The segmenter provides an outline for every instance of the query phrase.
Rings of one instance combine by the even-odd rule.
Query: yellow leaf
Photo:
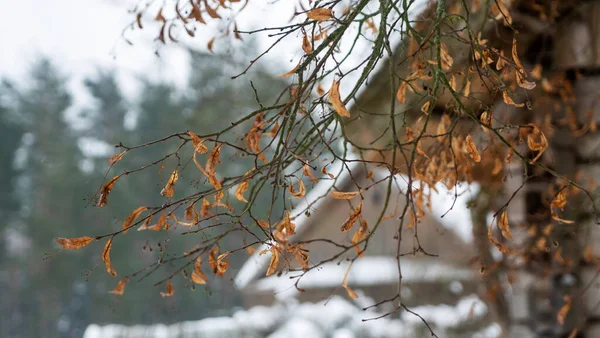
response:
[[[173,295],[174,294],[174,290],[170,280],[167,283],[167,288],[166,292],[160,292],[161,297],[169,297]]]
[[[340,96],[339,88],[340,82],[334,80],[328,95],[329,99],[338,115],[344,117],[350,117],[351,115],[350,114],[343,103]]]
[[[70,250],[76,250],[88,245],[90,243],[94,240],[94,238],[86,236],[82,236],[84,237],[74,238],[55,238],[55,241],[59,244],[65,249]]]
[[[341,232],[345,232],[351,229],[354,224],[355,223],[356,223],[361,216],[362,210],[362,200],[356,209],[352,211],[348,218],[343,224],[341,228]]]
[[[206,284],[207,280],[207,278],[203,271],[201,269],[201,256],[198,256],[195,262],[194,266],[194,270],[191,275],[191,279],[194,283],[199,284]]]
[[[102,186],[97,204],[97,207],[101,208],[102,207],[106,205],[108,201],[108,197],[116,182],[120,177],[120,175],[116,176],[115,176]]]
[[[508,239],[512,239],[512,235],[509,224],[508,218],[508,214],[506,208],[505,208],[500,217],[498,221],[498,227],[501,231],[502,234],[504,238]]]
[[[332,9],[326,8],[316,8],[311,10],[307,13],[307,17],[312,20],[316,20],[320,22],[330,19],[333,15]]]
[[[302,48],[305,53],[308,54],[312,52],[312,47],[311,43],[306,34],[305,32],[303,35],[303,37]]]
[[[116,286],[112,291],[109,291],[110,294],[121,295],[123,295],[125,287],[129,281],[129,279],[127,278],[123,278],[125,279],[120,280]]]
[[[143,206],[136,208],[127,218],[124,222],[122,226],[122,230],[125,232],[129,229],[135,220],[135,219],[139,217],[140,214],[146,210],[147,210],[147,207]]]
[[[466,141],[466,146],[467,152],[469,156],[473,161],[478,163],[481,161],[481,157],[473,140],[471,136],[467,134]]]
[[[300,198],[306,195],[306,189],[304,184],[302,180],[298,180],[299,186],[299,187],[298,191],[295,190],[293,184],[290,184],[289,189],[289,191],[292,197],[296,198]]]
[[[345,192],[334,191],[330,193],[332,194],[331,195],[334,199],[343,200],[348,200],[353,198],[359,195],[360,193],[360,191],[352,192]]]
[[[122,152],[109,158],[109,164],[112,165],[116,164],[119,160],[120,161],[127,151],[128,150],[126,150]]]
[[[175,184],[178,180],[178,170],[174,170],[170,176],[170,177],[167,183],[163,189],[161,190],[160,194],[165,197],[173,197],[174,193],[174,186]]]
[[[112,276],[116,276],[117,274],[114,268],[111,263],[110,256],[110,250],[112,246],[112,242],[114,237],[112,237],[106,242],[102,255],[102,259],[105,264],[106,269],[108,273]]]

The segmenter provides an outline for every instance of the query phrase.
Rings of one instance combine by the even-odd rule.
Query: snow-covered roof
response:
[[[193,337],[214,338],[256,338],[260,337],[277,338],[333,337],[337,338],[374,337],[383,338],[388,337],[392,338],[415,337],[420,332],[425,332],[421,319],[409,313],[403,312],[400,318],[384,318],[368,321],[363,320],[377,317],[382,314],[372,309],[365,311],[355,304],[339,296],[334,296],[330,299],[316,303],[293,303],[283,304],[279,303],[269,307],[257,306],[236,312],[230,317],[220,317],[180,323],[170,325],[158,324],[147,326],[127,326],[114,324],[103,326],[92,324],[85,331],[83,338],[189,338]],[[426,320],[439,337],[448,336],[449,330],[454,330],[470,323],[489,320],[487,306],[475,295],[466,295],[455,306],[443,305],[411,308]],[[478,338],[491,338],[500,336],[500,326],[489,322],[486,327],[476,332],[470,332],[468,336]]]

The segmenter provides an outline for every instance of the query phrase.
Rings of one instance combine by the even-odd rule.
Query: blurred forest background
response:
[[[264,68],[253,67],[253,85],[262,96],[258,99],[246,76],[232,82],[231,77],[240,68],[234,57],[190,52],[192,62],[188,88],[183,92],[170,85],[141,78],[143,89],[135,100],[128,100],[120,90],[114,72],[101,69],[93,76],[85,80],[85,87],[94,104],[73,112],[73,95],[68,89],[69,78],[49,60],[42,58],[31,66],[27,80],[20,85],[8,78],[0,80],[0,183],[4,190],[0,199],[0,337],[80,337],[89,323],[168,323],[229,314],[241,303],[229,278],[211,277],[208,286],[191,291],[176,283],[174,297],[162,298],[158,287],[152,286],[166,271],[161,271],[138,283],[133,278],[122,297],[108,294],[119,280],[107,275],[101,259],[102,243],[96,243],[76,252],[60,252],[53,238],[101,234],[113,231],[134,208],[150,202],[160,204],[164,199],[159,193],[174,165],[171,157],[160,166],[121,179],[111,194],[109,205],[102,210],[95,208],[90,200],[106,178],[109,165],[107,158],[121,151],[112,147],[120,142],[130,146],[161,138],[172,133],[192,130],[198,134],[208,133],[227,125],[233,119],[259,107],[259,101],[271,101],[279,95],[285,86]],[[145,236],[128,234],[133,241],[115,241],[111,257],[121,276],[141,269],[169,253],[164,247],[191,248],[201,235],[181,236],[182,228],[175,231],[147,232]],[[107,177],[156,161],[179,145],[174,141],[128,153],[109,173]],[[232,153],[223,153],[223,175],[237,174],[245,168],[243,159]],[[233,255],[231,261],[230,276],[239,267],[245,255]],[[226,238],[233,246],[243,239],[233,235]],[[177,189],[199,189],[205,182],[197,180],[197,184]],[[243,131],[248,126],[240,126],[236,142],[243,142]],[[225,250],[229,243],[220,243]]]

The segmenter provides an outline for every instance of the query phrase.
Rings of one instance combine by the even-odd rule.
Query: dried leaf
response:
[[[311,10],[307,13],[307,17],[312,20],[316,20],[320,22],[327,20],[333,17],[333,14],[332,9],[326,8],[316,8]]]
[[[120,177],[120,175],[116,176],[115,176],[102,186],[97,204],[97,207],[101,208],[102,207],[106,205],[108,201],[108,197],[116,182]]]
[[[276,230],[277,233],[284,235],[284,238],[286,238],[294,234],[295,234],[295,224],[291,221],[290,212],[286,209],[284,220],[283,220],[277,225]]]
[[[406,102],[406,92],[408,84],[408,82],[402,82],[397,91],[396,96],[397,99],[400,103],[405,104]]]
[[[141,213],[148,209],[147,207],[143,206],[136,208],[127,218],[124,222],[122,226],[122,230],[125,232],[131,227],[134,221],[138,218]]]
[[[334,191],[330,193],[332,194],[331,195],[334,199],[343,200],[348,200],[353,198],[359,195],[360,193],[360,191],[352,192],[345,192]]]
[[[557,320],[560,325],[564,325],[564,322],[567,315],[571,307],[572,303],[572,298],[568,295],[564,297],[565,304],[561,307],[561,308],[557,314]]]
[[[301,63],[301,61],[299,61],[297,65],[291,70],[281,75],[277,76],[279,78],[286,78],[295,74],[297,69],[298,69]]]
[[[463,91],[463,95],[466,97],[468,97],[470,94],[471,86],[471,82],[468,78],[467,81],[465,85],[465,87]]]
[[[319,83],[317,87],[316,91],[319,96],[322,96],[326,94],[326,93],[321,84]]]
[[[536,83],[534,82],[527,81],[525,75],[518,70],[516,70],[515,73],[516,79],[518,86],[525,89],[530,90],[534,89],[536,87]]]
[[[202,285],[207,283],[207,277],[201,269],[201,256],[198,256],[195,261],[194,268],[194,270],[191,275],[191,279],[195,284],[199,284]]]
[[[512,58],[517,68],[517,71],[520,71],[524,69],[524,68],[518,56],[517,45],[516,37],[513,37],[512,50]]]
[[[277,248],[272,246],[269,250],[271,253],[271,260],[266,273],[266,276],[269,276],[273,274],[276,270],[279,264],[279,252]]]
[[[164,23],[166,22],[166,18],[162,15],[162,8],[160,8],[155,18],[156,21],[159,21]]]
[[[109,158],[109,164],[112,165],[116,164],[117,162],[121,160],[127,151],[128,150],[126,150],[122,152]]]
[[[498,221],[498,228],[500,229],[502,234],[504,238],[508,239],[512,239],[512,235],[509,224],[508,217],[508,213],[506,209],[507,208],[505,208],[500,217]]]
[[[158,231],[162,229],[165,225],[166,219],[167,221],[167,217],[166,213],[162,213],[158,221],[155,225],[151,226],[148,226],[142,229],[142,227],[138,228],[138,231],[143,230],[147,230]]]
[[[102,254],[102,259],[105,264],[106,269],[109,274],[113,277],[117,275],[117,274],[114,268],[111,263],[110,256],[110,250],[112,246],[113,238],[115,237],[111,237],[106,243]]]
[[[322,173],[327,175],[332,179],[336,178],[335,177],[334,175],[326,171],[326,167],[328,166],[323,166],[325,167],[322,167],[321,171]]]
[[[560,223],[569,224],[573,224],[576,223],[572,220],[568,220],[560,218],[556,212],[555,212],[553,208],[551,208],[551,215],[552,219]]]
[[[220,158],[220,152],[223,145],[224,144],[219,144],[212,150],[209,156],[209,158],[206,164],[206,172],[213,176],[216,175],[216,164],[221,163]]]
[[[221,18],[216,9],[211,8],[208,4],[207,0],[204,0],[205,9],[211,18],[217,19]]]
[[[62,248],[69,250],[76,250],[88,245],[89,244],[93,241],[94,241],[94,238],[86,236],[82,236],[84,237],[74,238],[55,238],[55,241],[62,246]]]
[[[191,139],[194,147],[195,151],[201,154],[207,153],[208,149],[206,145],[204,145],[204,141],[200,139],[201,138],[194,133],[195,132],[189,131],[187,132]]]
[[[212,206],[210,202],[208,200],[204,199],[203,198],[200,215],[203,217],[209,217],[214,216],[208,211],[210,210]]]
[[[138,12],[136,16],[136,20],[137,24],[140,29],[143,29],[142,23],[141,18],[142,20],[142,12]]]
[[[449,70],[453,65],[453,59],[449,54],[447,46],[443,43],[441,43],[440,46],[441,54],[440,52],[442,68],[445,70]]]
[[[356,223],[361,216],[362,210],[362,201],[361,201],[357,208],[350,214],[348,218],[343,224],[340,231],[345,232],[351,229],[354,224],[355,223]]]
[[[260,220],[256,223],[261,227],[266,229],[270,229],[270,227],[269,223],[265,221]]]
[[[173,197],[174,193],[174,186],[175,184],[178,180],[178,170],[174,170],[171,174],[169,179],[167,183],[163,189],[161,190],[160,194],[165,197]]]
[[[429,114],[429,110],[431,103],[431,101],[428,101],[426,102],[422,105],[421,110],[425,115]]]
[[[207,44],[207,49],[212,53],[214,53],[213,48],[214,43],[215,41],[215,37],[211,38]]]
[[[125,278],[121,280],[120,280],[116,286],[112,291],[109,291],[110,294],[121,295],[125,294],[124,293],[125,286],[128,284],[129,280],[129,278]]]
[[[312,47],[311,43],[306,34],[305,32],[303,35],[303,37],[302,48],[305,53],[308,54],[312,52]]]
[[[351,116],[341,99],[339,89],[340,82],[334,80],[328,95],[329,99],[338,115],[344,117],[349,117]]]
[[[167,283],[167,291],[165,292],[160,292],[161,297],[169,297],[173,295],[174,294],[174,290],[171,282],[170,279]]]
[[[189,18],[193,18],[197,21],[203,24],[207,24],[206,23],[201,14],[201,11],[198,5],[191,1],[192,6],[192,10],[189,16]]]
[[[355,299],[359,297],[358,296],[347,284],[347,281],[350,270],[352,266],[352,264],[350,264],[345,274],[342,284],[347,293],[350,297]]]
[[[367,221],[366,220],[362,220],[359,228],[354,234],[351,240],[351,243],[356,245],[358,243],[363,240],[366,236],[369,230]],[[357,246],[355,246],[355,250],[359,253],[360,253],[360,248]]]
[[[313,182],[317,182],[318,180],[312,173],[312,171],[308,164],[309,163],[305,163],[303,167],[303,175],[309,177],[309,179]]]
[[[562,210],[564,210],[563,209],[567,202],[565,190],[564,188],[563,190],[559,191],[559,193],[555,196],[551,202],[551,206],[558,208]]]
[[[509,251],[506,247],[497,241],[493,238],[492,228],[491,224],[490,227],[488,229],[488,241],[497,247],[499,251],[500,251],[503,253],[508,253]]]
[[[304,184],[302,180],[298,179],[299,187],[298,191],[295,190],[293,184],[290,184],[289,189],[289,191],[292,197],[296,198],[300,198],[306,195],[306,189]]]
[[[535,151],[539,151],[535,158],[531,160],[531,164],[538,160],[548,147],[548,142],[546,137],[538,127],[533,124],[527,124],[533,127],[533,131],[528,134],[527,141],[528,146],[530,150]]]
[[[214,270],[215,274],[221,277],[223,277],[229,265],[229,261],[227,257],[229,253],[227,252],[218,256],[216,262],[216,266]]]
[[[191,224],[197,224],[199,221],[199,217],[198,213],[195,209],[195,205],[197,201],[195,201],[195,202],[191,204],[185,209],[184,216],[186,220],[188,220],[192,221]]]
[[[471,136],[467,134],[466,140],[465,138],[467,152],[469,156],[473,161],[478,163],[481,161],[481,157],[473,140]]]
[[[503,91],[503,99],[506,104],[511,105],[517,107],[524,107],[525,105],[524,103],[516,104],[508,94],[506,91]]]
[[[249,187],[249,183],[248,180],[245,180],[241,183],[240,183],[235,192],[235,196],[238,200],[246,203],[248,202],[244,196],[243,194],[247,191]]]

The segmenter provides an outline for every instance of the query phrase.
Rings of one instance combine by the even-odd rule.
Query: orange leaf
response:
[[[322,96],[326,94],[326,93],[321,84],[319,83],[317,87],[316,91],[319,96]]]
[[[125,278],[121,280],[120,280],[116,286],[112,291],[109,291],[110,294],[121,295],[123,296],[125,287],[129,281],[129,278]]]
[[[343,280],[342,285],[347,292],[347,293],[350,297],[355,299],[359,297],[358,296],[347,284],[347,282],[348,276],[352,265],[351,263],[346,272]]]
[[[360,193],[360,191],[352,192],[343,192],[335,191],[330,194],[334,199],[343,200],[348,200],[353,198],[359,195]]]
[[[248,190],[249,184],[248,180],[244,180],[238,187],[235,192],[235,197],[240,201],[248,203],[246,202],[248,202],[244,196],[243,194]]]
[[[157,231],[161,230],[165,224],[167,217],[166,218],[166,213],[162,213],[158,221],[155,225],[143,227],[138,228],[138,231],[144,230],[148,230]]]
[[[122,230],[125,232],[130,228],[134,221],[138,218],[141,213],[148,209],[147,207],[143,206],[136,208],[127,218],[124,222],[122,226]]]
[[[299,185],[299,189],[297,192],[294,188],[294,184],[290,184],[289,189],[290,194],[295,198],[300,198],[306,195],[306,189],[304,184],[302,180],[298,180]]]
[[[223,277],[229,265],[229,261],[227,257],[229,253],[227,252],[222,254],[217,257],[216,265],[215,274],[221,277]]]
[[[516,104],[508,94],[506,91],[503,91],[503,99],[506,104],[515,106],[516,107],[524,107],[524,103]]]
[[[355,247],[354,247],[358,254],[359,252],[360,254],[360,249],[356,244],[363,240],[366,236],[369,230],[367,221],[366,220],[362,220],[361,225],[357,231],[356,231],[351,240],[351,244],[355,244]]]
[[[396,94],[396,97],[399,102],[403,104],[406,103],[406,91],[408,84],[407,82],[402,82],[402,83],[399,87]]]
[[[206,284],[207,280],[207,277],[201,269],[201,256],[198,256],[195,262],[194,266],[194,270],[191,275],[191,279],[194,283],[199,284]]]
[[[209,156],[208,160],[206,164],[206,172],[213,176],[216,175],[216,166],[218,163],[222,163],[220,160],[220,152],[223,144],[219,144],[212,150]]]
[[[299,61],[297,65],[291,70],[281,75],[277,76],[279,78],[286,78],[295,74],[297,69],[298,69],[301,63],[301,61]]]
[[[565,189],[563,189],[554,197],[551,203],[551,206],[558,208],[562,210],[566,204],[567,202],[565,191]]]
[[[195,206],[196,202],[190,204],[185,210],[184,216],[186,220],[194,221],[191,223],[193,224],[197,224],[199,221],[199,216],[196,210],[195,211]]]
[[[492,230],[492,226],[491,225],[488,229],[488,238],[489,242],[496,246],[502,253],[508,253],[509,251],[506,247],[497,241],[493,238]]]
[[[126,150],[122,152],[109,158],[109,164],[113,165],[122,159],[122,158],[127,151],[128,150]]]
[[[55,238],[55,241],[59,244],[65,249],[70,250],[76,250],[88,245],[90,243],[94,240],[94,238],[86,236],[82,236],[84,237],[74,238]]]
[[[165,197],[173,197],[174,193],[174,186],[175,184],[178,180],[178,170],[174,170],[170,176],[170,177],[167,183],[163,189],[161,190],[160,194]]]
[[[318,181],[318,177],[317,179],[312,173],[312,171],[308,164],[309,163],[305,163],[303,167],[303,175],[309,177],[312,182],[314,182]]]
[[[170,280],[167,283],[167,291],[165,292],[160,292],[160,295],[163,297],[169,297],[173,295],[174,294],[174,290]]]
[[[208,200],[204,199],[203,198],[200,215],[203,217],[209,217],[213,215],[208,211],[210,210],[212,206]]]
[[[307,14],[308,19],[316,20],[320,22],[330,19],[333,15],[332,9],[326,8],[317,8],[310,10]]]
[[[260,220],[256,223],[261,227],[266,229],[270,229],[270,227],[269,223],[265,221]]]
[[[102,186],[97,204],[97,207],[101,208],[102,207],[106,205],[108,201],[108,197],[116,182],[118,178],[119,179],[120,175],[116,176],[115,176]]]
[[[569,296],[565,296],[564,299],[565,303],[561,308],[557,314],[557,320],[560,325],[564,325],[564,320],[570,309],[572,304],[572,298]]]
[[[277,248],[275,247],[271,247],[269,251],[271,252],[271,260],[268,269],[265,276],[269,276],[275,272],[279,264],[279,252]]]
[[[328,95],[329,99],[338,115],[341,116],[345,117],[349,117],[351,116],[341,99],[339,89],[340,82],[334,80]]]
[[[208,153],[208,149],[205,144],[204,146],[204,141],[200,139],[201,138],[194,133],[195,132],[189,131],[187,132],[191,139],[194,147],[195,151],[201,154]]]
[[[308,54],[312,52],[312,46],[310,41],[305,33],[304,32],[303,37],[302,48],[305,53]]]
[[[106,243],[102,254],[102,259],[105,264],[108,273],[113,277],[117,275],[117,274],[114,268],[111,263],[110,256],[110,250],[112,246],[113,238],[115,237],[111,237]]]
[[[481,157],[473,140],[471,136],[467,134],[466,141],[466,146],[467,152],[469,156],[473,161],[478,163],[481,161]]]
[[[362,201],[361,201],[357,208],[350,214],[348,218],[343,224],[340,231],[345,232],[351,229],[355,222],[361,217],[362,209]]]

